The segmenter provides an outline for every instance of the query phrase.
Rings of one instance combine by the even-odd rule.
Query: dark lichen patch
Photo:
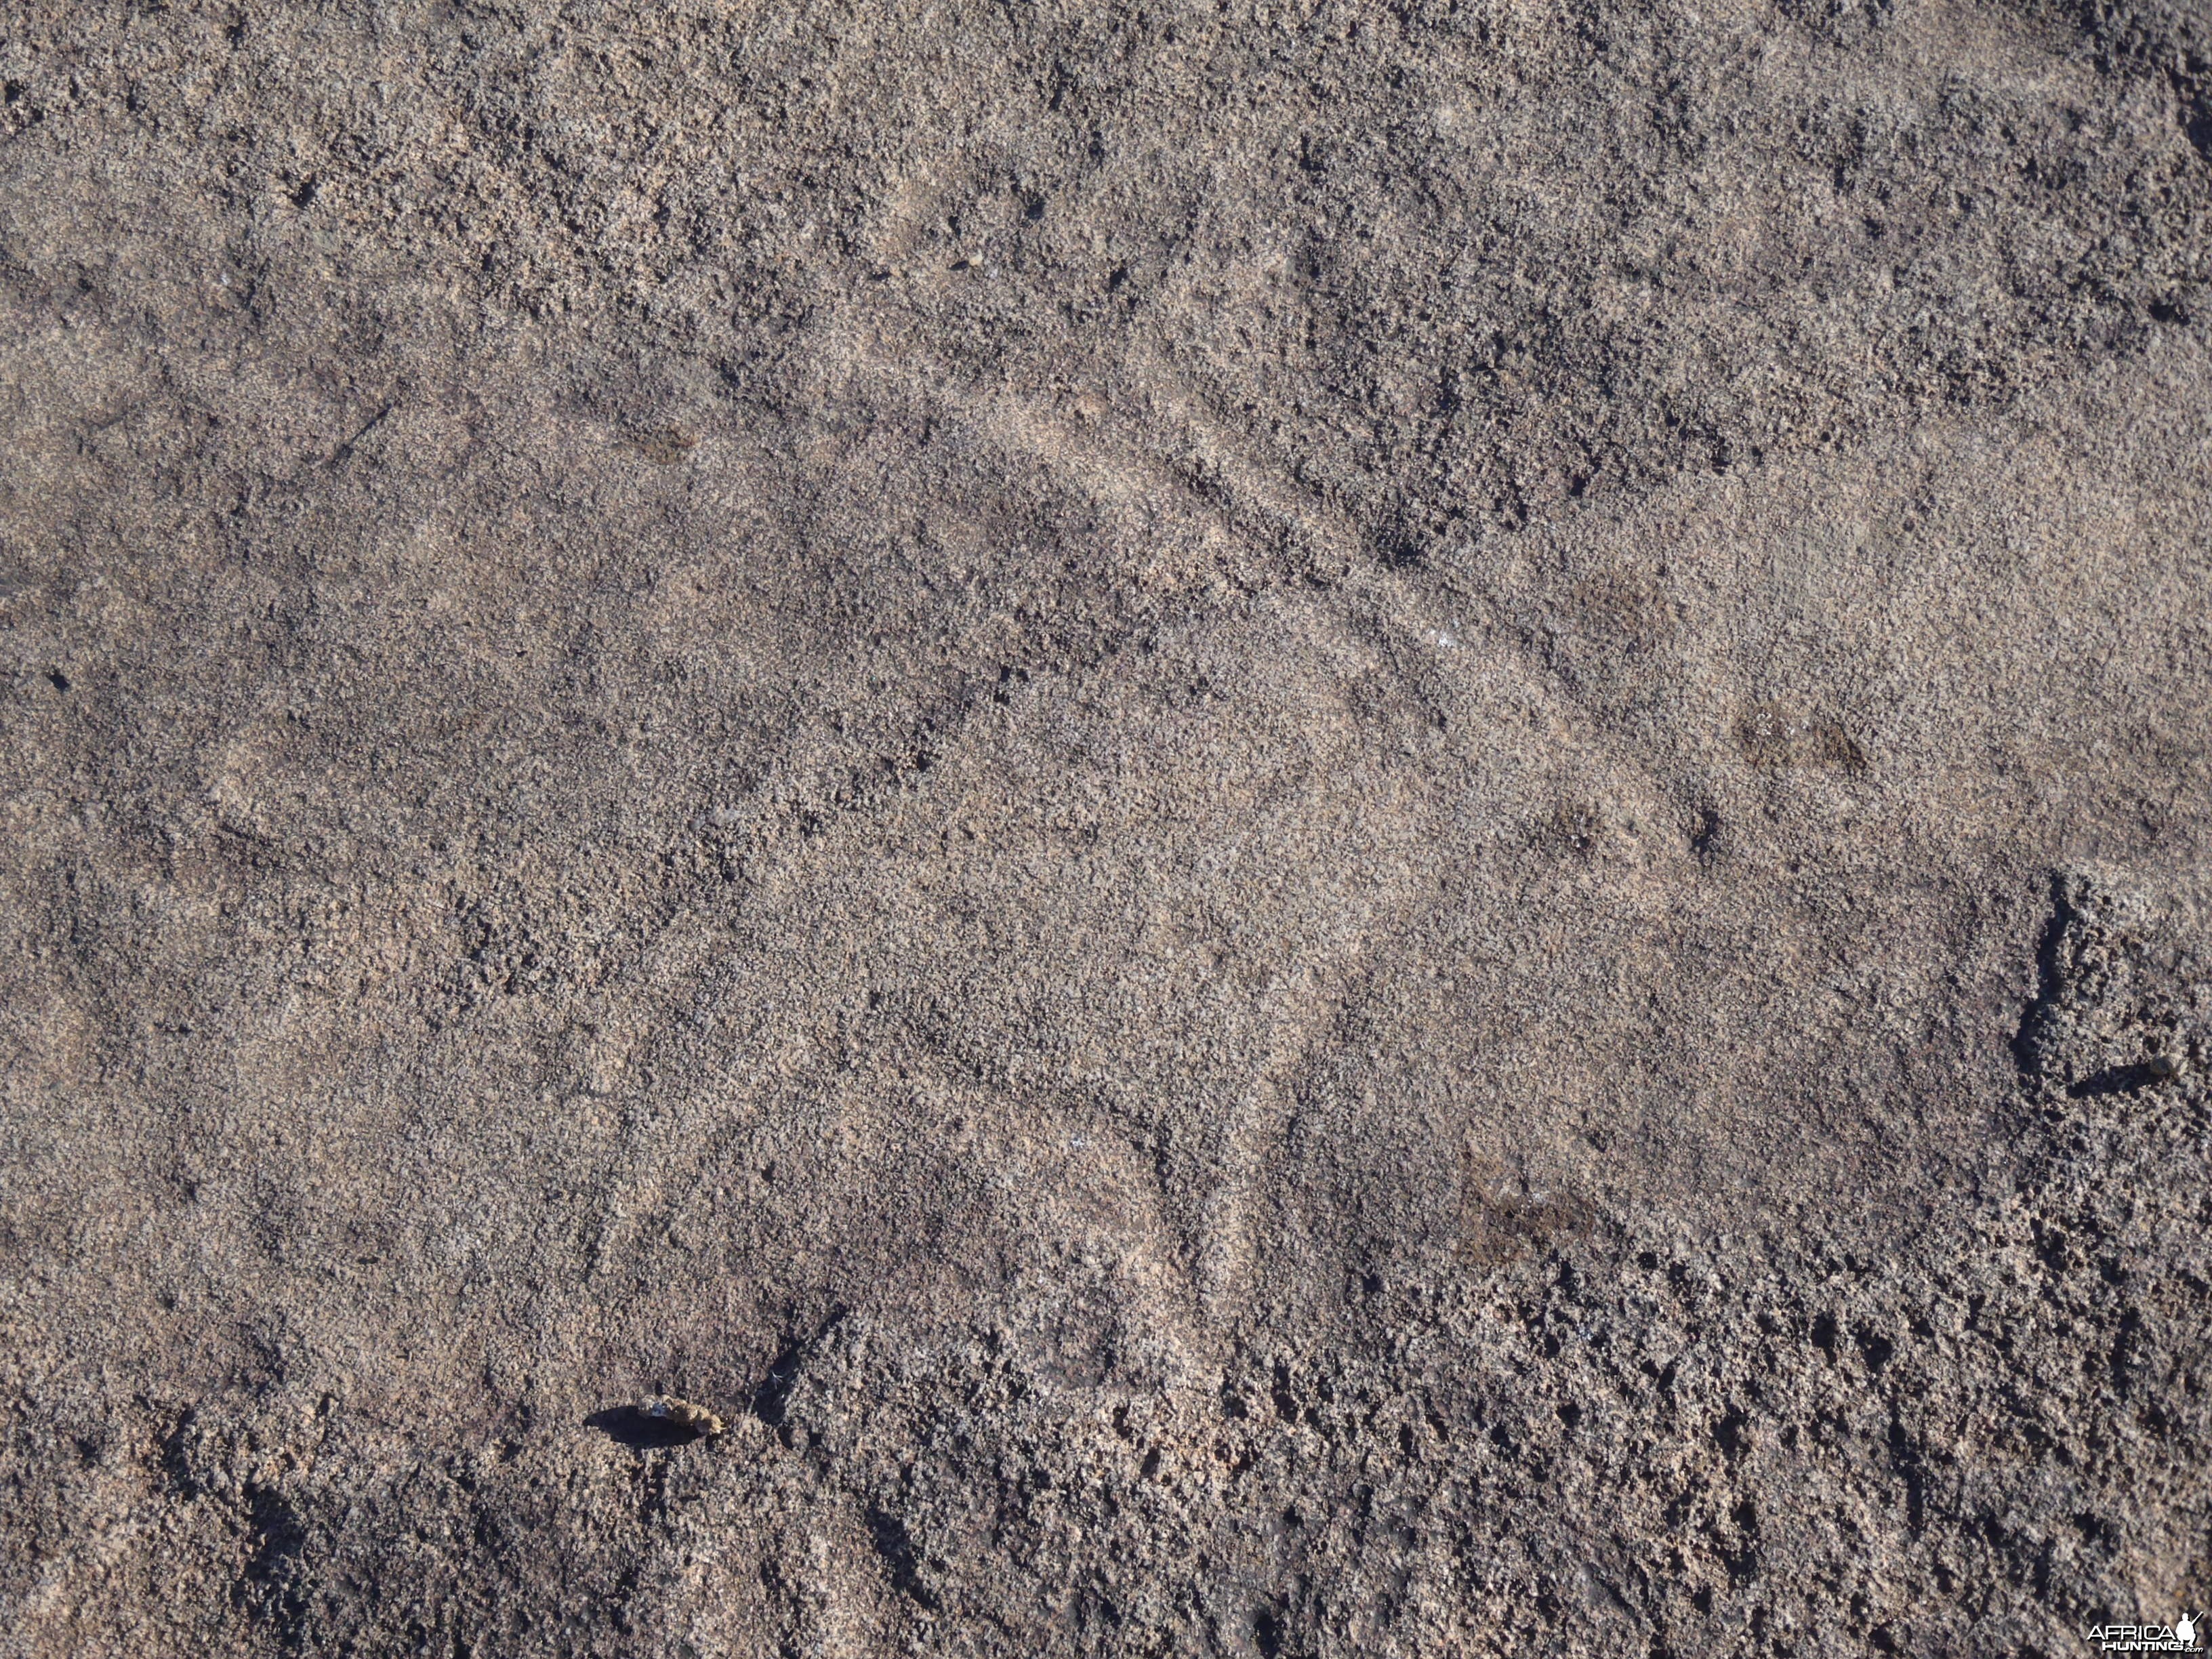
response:
[[[629,447],[656,465],[670,465],[683,459],[698,445],[696,435],[679,427],[669,426],[634,433],[627,441]]]
[[[1627,568],[1591,574],[1576,584],[1572,591],[1575,611],[1584,628],[1635,653],[1650,650],[1673,635],[1679,626],[1678,608],[1666,583],[1663,567],[1657,570]]]
[[[1470,1155],[1463,1163],[1458,1219],[1458,1249],[1462,1261],[1478,1270],[1493,1268],[1548,1252],[1589,1235],[1593,1219],[1588,1208],[1572,1194],[1548,1190],[1512,1176],[1490,1160]]]
[[[1602,811],[1589,803],[1571,802],[1564,804],[1533,825],[1528,835],[1531,844],[1536,849],[1587,861],[1595,857],[1605,842],[1607,828]]]
[[[1754,768],[1768,773],[1795,769],[1827,769],[1855,774],[1866,772],[1870,763],[1865,747],[1832,717],[1805,712],[1785,702],[1767,702],[1747,708],[1738,717],[1732,733],[1738,750]]]

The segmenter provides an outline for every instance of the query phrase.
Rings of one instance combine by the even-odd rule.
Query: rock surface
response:
[[[2212,21],[2191,1],[1216,0],[131,4],[21,0],[0,26],[0,1656],[115,1655],[2074,1655],[2088,1624],[2172,1621],[2212,1601]],[[692,1439],[634,1410],[666,1394],[726,1421]]]

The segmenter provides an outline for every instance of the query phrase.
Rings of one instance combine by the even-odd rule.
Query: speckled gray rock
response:
[[[2200,5],[1216,3],[24,4],[0,24],[0,1655],[798,1655],[2075,1654],[2093,1622],[2166,1622],[2212,1601],[2212,23]],[[639,1414],[640,1397],[680,1397],[724,1422],[709,1437]]]

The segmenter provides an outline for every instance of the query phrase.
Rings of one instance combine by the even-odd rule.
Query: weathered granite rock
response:
[[[2081,1653],[2086,1626],[2174,1620],[2212,1601],[2212,23],[2200,5],[1187,0],[1155,4],[21,3],[0,43],[0,1655],[1770,1655]],[[641,1396],[689,1401],[725,1425],[704,1437],[639,1416]]]

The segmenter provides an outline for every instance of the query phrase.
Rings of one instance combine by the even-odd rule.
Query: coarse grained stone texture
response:
[[[18,0],[0,28],[0,1656],[296,1655],[2073,1655],[2093,1623],[2172,1623],[2212,1590],[2212,17],[2198,2],[1589,0],[137,4]],[[686,1443],[626,1407],[666,1391],[730,1422]]]

